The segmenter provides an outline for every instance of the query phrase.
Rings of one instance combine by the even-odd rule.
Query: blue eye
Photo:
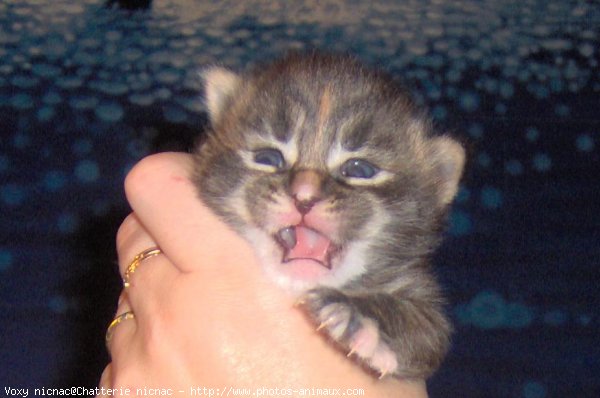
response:
[[[376,175],[379,171],[379,169],[367,161],[362,159],[350,159],[343,164],[340,169],[341,174],[345,177],[352,178],[370,179]]]
[[[271,148],[266,148],[255,151],[254,156],[254,160],[256,163],[274,167],[280,169],[284,167],[285,161],[282,154],[279,150]]]

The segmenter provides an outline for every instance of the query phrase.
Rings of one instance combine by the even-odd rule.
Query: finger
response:
[[[173,266],[164,267],[165,263],[161,266],[156,266],[153,264],[161,262],[159,258],[165,254],[158,250],[158,245],[146,229],[141,223],[135,213],[132,213],[125,218],[118,231],[117,236],[117,248],[119,260],[119,269],[124,281],[124,287],[129,288],[139,283],[141,278],[158,278],[157,273],[164,276],[165,272],[177,271]]]
[[[120,272],[124,279],[124,283],[128,303],[139,318],[143,319],[145,313],[151,313],[162,296],[160,292],[165,290],[165,281],[170,280],[179,272],[161,251],[149,250],[157,247],[156,242],[141,223],[135,213],[131,213],[122,223],[117,234],[117,243]],[[117,313],[124,313],[124,309]]]
[[[98,386],[99,389],[109,389],[111,388],[111,384],[110,382],[112,377],[111,375],[112,369],[112,365],[109,363],[105,368],[103,372],[102,373]],[[100,393],[95,398],[100,398],[105,396]]]
[[[117,309],[115,315],[115,316],[122,313],[129,311],[132,311],[132,309],[129,298],[128,291],[124,290],[123,289],[119,297]]]
[[[120,296],[117,310],[113,319],[107,329],[105,339],[106,346],[112,358],[113,355],[114,347],[118,345],[124,346],[128,346],[127,339],[134,335],[136,327],[138,326],[134,317],[126,316],[125,318],[125,314],[134,314],[129,299],[127,292],[123,291]]]
[[[140,222],[135,213],[131,213],[124,219],[119,228],[117,234],[116,241],[119,263],[120,275],[124,276],[129,265],[136,255],[146,250],[157,246],[155,241]]]
[[[193,167],[192,155],[173,153],[162,153],[145,158],[135,166],[126,178],[125,187],[129,202],[140,221],[177,266],[187,271],[192,270],[202,264],[219,264],[223,266],[234,263],[250,263],[254,261],[254,255],[247,243],[224,224],[200,201],[197,190],[190,178]]]

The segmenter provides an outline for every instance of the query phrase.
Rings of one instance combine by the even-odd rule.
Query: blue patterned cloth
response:
[[[435,258],[437,272],[449,295],[449,310],[456,326],[452,351],[440,371],[428,382],[431,397],[600,397],[600,67],[600,4],[592,1],[364,1],[155,1],[144,11],[119,10],[115,1],[7,0],[0,2],[0,315],[0,387],[94,386],[107,359],[102,338],[113,311],[120,288],[113,245],[116,229],[128,210],[121,185],[127,172],[143,155],[162,150],[188,150],[205,123],[198,71],[205,65],[221,64],[238,70],[295,49],[317,48],[351,53],[406,80],[420,103],[429,108],[439,129],[459,135],[470,151],[468,169],[450,219],[448,238]]]

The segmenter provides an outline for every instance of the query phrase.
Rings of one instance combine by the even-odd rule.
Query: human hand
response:
[[[105,370],[100,383],[101,387],[116,389],[117,396],[128,387],[134,396],[136,388],[171,389],[174,396],[190,396],[191,388],[204,387],[216,389],[247,388],[256,391],[262,389],[339,388],[343,392],[349,389],[362,389],[366,397],[426,397],[424,382],[407,382],[389,378],[378,380],[329,344],[294,304],[293,299],[264,276],[250,246],[225,225],[202,204],[189,178],[192,162],[190,155],[169,153],[151,156],[140,162],[127,176],[125,188],[133,213],[122,224],[117,237],[120,270],[122,275],[135,255],[153,246],[160,247],[163,254],[145,259],[131,277],[131,285],[122,293],[117,314],[132,310],[136,317],[118,324],[109,343],[112,362]]]

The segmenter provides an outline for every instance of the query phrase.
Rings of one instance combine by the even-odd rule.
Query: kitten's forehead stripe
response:
[[[324,130],[331,113],[332,101],[331,86],[327,85],[324,90],[321,96],[320,101],[318,113],[318,123],[316,127],[316,133],[315,140],[317,143],[322,142],[325,134]]]
[[[312,149],[305,159],[310,162],[313,167],[320,163],[322,164],[322,149],[329,146],[328,137],[327,129],[330,128],[329,118],[330,120],[334,98],[333,100],[330,84],[326,85],[321,94],[318,98],[318,106],[313,131],[306,131],[310,135],[311,147]]]
[[[302,109],[304,117],[301,122],[297,124],[299,134],[297,135],[298,145],[301,145],[303,149],[299,154],[300,157],[297,166],[303,168],[321,168],[325,167],[328,148],[330,147],[335,138],[333,132],[335,129],[331,119],[333,113],[335,108],[337,99],[334,97],[332,88],[330,84],[326,84],[324,88],[317,88],[311,85],[307,85],[306,90],[314,90],[311,92],[307,91],[307,98],[313,99],[305,103]]]

